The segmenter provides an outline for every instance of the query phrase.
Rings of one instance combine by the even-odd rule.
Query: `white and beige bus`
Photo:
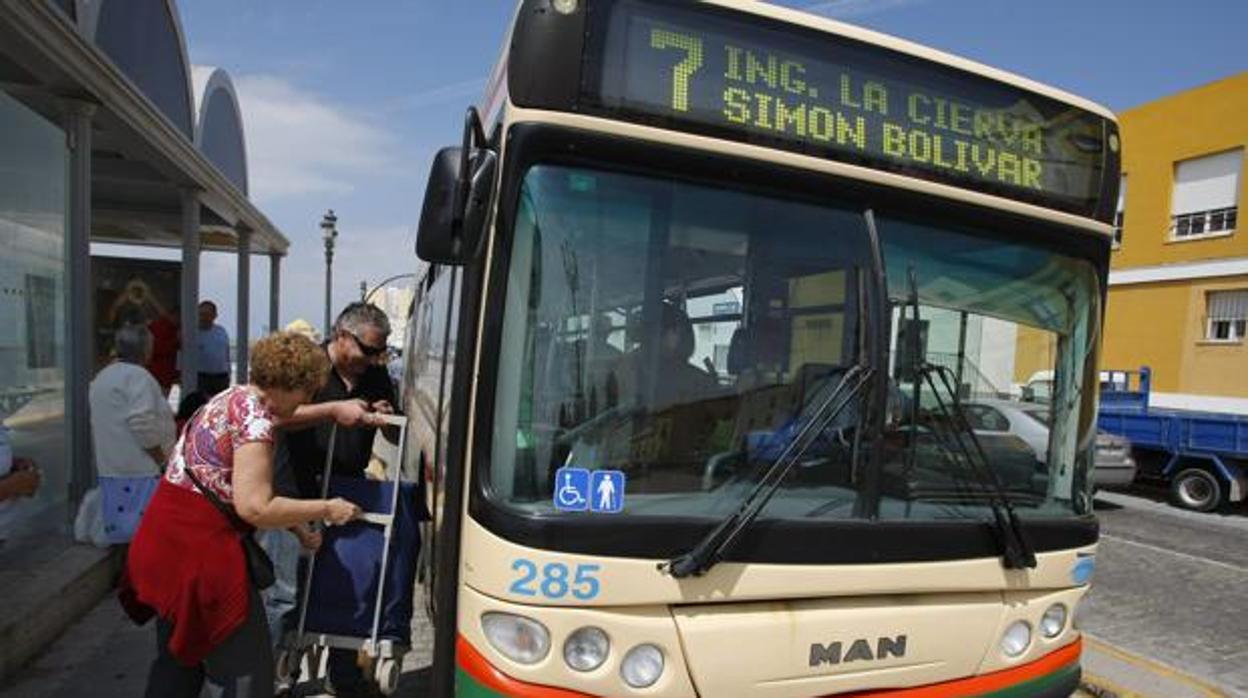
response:
[[[416,248],[430,266],[413,307],[403,399],[414,422],[406,460],[427,477],[436,516],[425,554],[428,610],[435,626],[434,696],[1067,696],[1079,682],[1081,639],[1073,620],[1094,568],[1098,528],[1090,498],[1098,339],[1120,173],[1117,127],[1112,113],[1086,100],[983,65],[823,18],[746,0],[523,0],[481,111],[469,109],[462,144],[434,158]],[[1053,372],[1053,391],[1041,409],[1014,410],[1019,382],[1039,369]],[[1041,437],[1012,420],[1016,412],[1038,420]]]

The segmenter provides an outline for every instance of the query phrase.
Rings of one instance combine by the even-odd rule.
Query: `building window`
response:
[[[1123,235],[1123,228],[1125,208],[1125,200],[1127,188],[1127,176],[1123,174],[1120,180],[1120,186],[1118,200],[1114,220],[1113,243],[1113,248],[1117,249],[1121,247]]]
[[[1226,231],[1232,231],[1236,228],[1237,207],[1228,207],[1220,209],[1190,213],[1173,216],[1172,228],[1174,237],[1180,239],[1203,236]]]
[[[1248,323],[1248,290],[1208,292],[1207,304],[1206,340],[1211,341],[1240,342],[1244,340]]]
[[[1186,240],[1230,234],[1236,228],[1239,184],[1244,152],[1242,148],[1213,155],[1181,161],[1176,164],[1170,230],[1172,240]]]

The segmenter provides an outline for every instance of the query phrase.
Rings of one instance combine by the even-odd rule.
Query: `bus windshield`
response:
[[[849,405],[809,445],[763,513],[763,518],[849,518],[861,515],[865,480],[878,482],[871,509],[884,518],[984,518],[990,515],[986,484],[973,473],[948,433],[955,427],[974,432],[988,463],[1022,515],[1072,515],[1082,481],[1079,387],[1090,352],[1098,284],[1091,264],[1034,247],[882,215],[876,216],[889,282],[892,313],[872,319],[865,309],[873,256],[863,207],[841,202],[811,203],[662,178],[539,164],[524,175],[507,262],[490,457],[484,481],[492,501],[523,514],[548,515],[558,512],[554,496],[561,467],[624,472],[623,516],[721,517],[732,511],[764,470],[781,456],[816,404],[862,356],[867,323],[889,322],[893,346],[888,374],[888,415],[879,450],[866,444],[862,402]],[[978,396],[1010,399],[1015,374],[1054,369],[1060,388],[1052,403],[1054,431],[1045,449],[1006,430],[998,435],[941,414],[940,378],[954,383],[965,414]],[[863,478],[865,468],[877,468],[879,478]]]

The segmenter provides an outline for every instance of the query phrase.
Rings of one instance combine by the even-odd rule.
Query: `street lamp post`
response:
[[[329,339],[331,332],[332,277],[332,268],[333,250],[338,232],[336,226],[337,218],[334,214],[332,208],[324,215],[320,224],[325,250],[326,269],[325,274],[324,336]]]

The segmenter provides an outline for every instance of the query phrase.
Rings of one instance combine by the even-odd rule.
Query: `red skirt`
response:
[[[157,615],[173,624],[169,645],[170,653],[185,665],[196,666],[218,645],[240,627],[247,617],[250,590],[239,533],[205,497],[162,480],[148,505],[129,549],[119,594],[123,605],[131,617],[140,624]]]

